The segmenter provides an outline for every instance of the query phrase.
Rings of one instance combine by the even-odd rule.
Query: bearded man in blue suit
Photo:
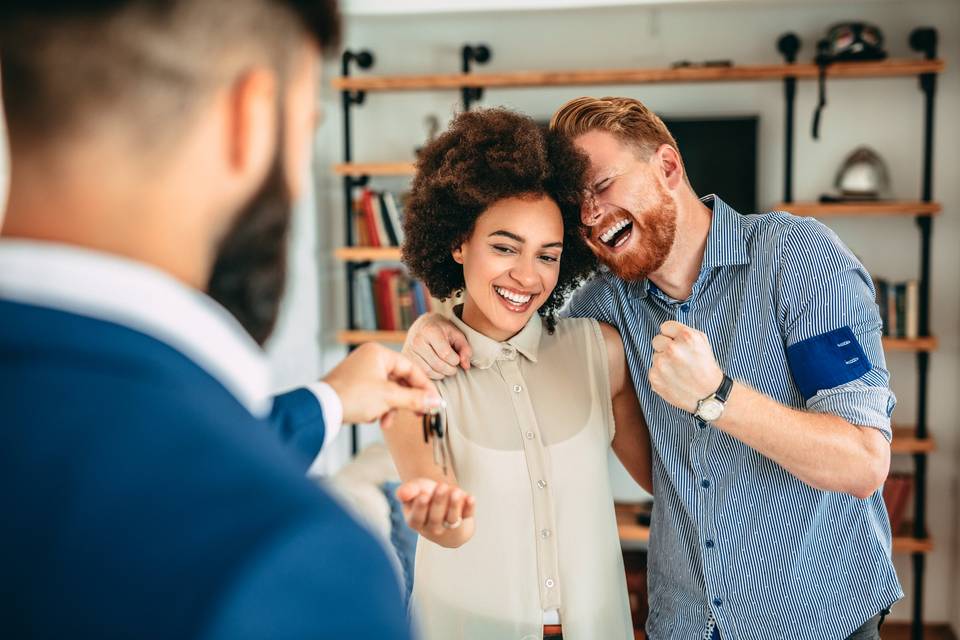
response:
[[[394,409],[426,410],[439,402],[435,389],[405,358],[374,345],[361,348],[321,382],[273,400],[261,346],[273,330],[285,278],[285,249],[292,201],[300,189],[313,128],[321,48],[329,53],[338,41],[339,17],[334,1],[232,0],[5,1],[0,8],[0,59],[9,135],[12,179],[0,246],[0,562],[0,636],[12,638],[405,638],[409,635],[396,579],[381,547],[327,495],[303,478],[304,465],[342,421],[390,420]]]

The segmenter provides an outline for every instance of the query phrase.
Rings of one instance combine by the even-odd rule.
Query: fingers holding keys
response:
[[[369,343],[359,347],[323,379],[336,391],[343,406],[343,418],[345,423],[361,423],[370,422],[383,418],[389,423],[391,412],[401,408],[421,414],[443,405],[436,389],[425,373],[402,355],[380,345]]]

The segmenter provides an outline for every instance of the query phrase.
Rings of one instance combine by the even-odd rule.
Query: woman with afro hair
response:
[[[525,638],[608,639],[633,638],[625,578],[607,466],[611,446],[635,479],[650,490],[650,440],[626,365],[622,342],[616,330],[591,319],[557,319],[565,299],[595,267],[593,255],[580,236],[579,215],[586,160],[565,140],[541,129],[533,120],[502,108],[460,113],[447,131],[423,148],[405,212],[403,261],[437,298],[464,296],[449,318],[465,334],[472,350],[470,366],[437,384],[444,401],[446,465],[436,465],[432,444],[425,443],[419,417],[404,415],[384,434],[404,484],[397,490],[409,525],[419,533],[411,607],[425,640]]]

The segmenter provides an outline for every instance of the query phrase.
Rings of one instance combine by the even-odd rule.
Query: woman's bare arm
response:
[[[428,539],[444,547],[459,547],[472,537],[474,530],[475,499],[460,489],[452,470],[448,465],[446,474],[433,460],[433,444],[423,442],[422,419],[413,413],[404,411],[398,414],[394,424],[383,433],[403,483],[397,490],[397,497],[402,503],[405,517],[409,526]],[[456,529],[445,525],[457,524]]]
[[[612,446],[614,452],[632,477],[649,493],[653,494],[651,445],[647,425],[639,403],[626,361],[623,343],[619,332],[613,327],[604,323],[599,323],[607,351],[609,376],[614,417],[616,428]]]

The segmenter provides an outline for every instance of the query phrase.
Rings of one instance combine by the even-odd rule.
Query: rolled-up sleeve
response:
[[[880,430],[888,440],[892,439],[891,416],[896,400],[890,388],[882,341],[882,326],[871,278],[865,268],[830,229],[812,219],[800,219],[784,240],[779,280],[781,319],[785,328],[785,342],[792,375],[809,411],[836,415],[853,424]]]

